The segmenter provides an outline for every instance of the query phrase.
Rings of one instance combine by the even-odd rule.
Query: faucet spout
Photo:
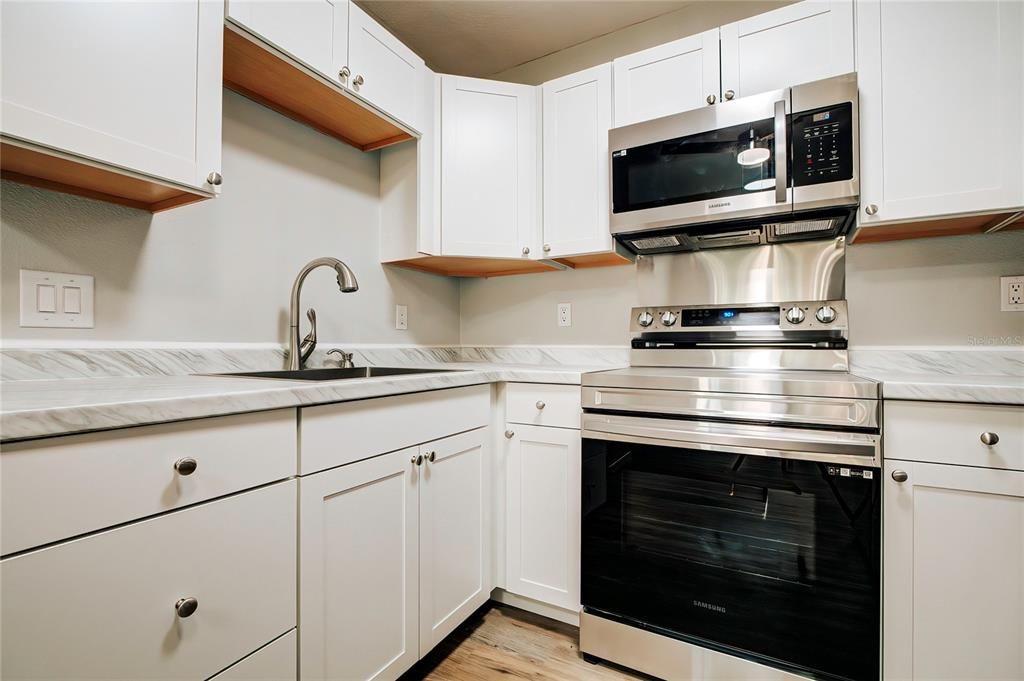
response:
[[[323,257],[312,260],[303,267],[298,274],[293,284],[290,300],[288,370],[301,370],[305,360],[300,351],[300,336],[299,317],[301,289],[306,278],[311,271],[320,267],[332,267],[336,272],[339,289],[343,294],[358,291],[358,282],[352,270],[341,260],[331,257]]]

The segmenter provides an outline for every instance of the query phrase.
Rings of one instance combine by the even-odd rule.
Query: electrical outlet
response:
[[[1024,275],[1000,277],[1000,285],[1001,294],[1000,298],[1002,311],[1024,311]]]
[[[89,275],[62,273],[21,269],[20,274],[20,327],[94,328],[94,277]]]
[[[408,330],[408,313],[407,306],[403,305],[395,305],[395,328],[398,330]]]
[[[558,327],[572,327],[572,311],[570,303],[559,303],[557,307],[558,323]]]

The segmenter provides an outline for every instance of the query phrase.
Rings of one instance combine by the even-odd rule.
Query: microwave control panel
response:
[[[792,116],[792,133],[793,155],[792,164],[794,186],[805,186],[847,180],[853,178],[853,114],[851,101],[835,105],[797,113]]]

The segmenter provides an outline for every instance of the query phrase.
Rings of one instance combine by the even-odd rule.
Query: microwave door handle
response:
[[[776,203],[784,203],[787,198],[788,176],[788,150],[786,124],[785,99],[775,102],[774,109],[774,128],[776,195]]]

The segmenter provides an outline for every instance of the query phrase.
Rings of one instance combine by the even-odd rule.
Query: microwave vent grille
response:
[[[636,239],[631,239],[630,242],[636,249],[644,250],[666,248],[671,248],[682,245],[682,241],[676,236],[670,234],[665,236],[655,236]]]
[[[809,234],[819,232],[831,232],[835,230],[844,219],[836,216],[836,218],[810,220],[782,223],[771,223],[765,225],[774,235],[782,237]]]

